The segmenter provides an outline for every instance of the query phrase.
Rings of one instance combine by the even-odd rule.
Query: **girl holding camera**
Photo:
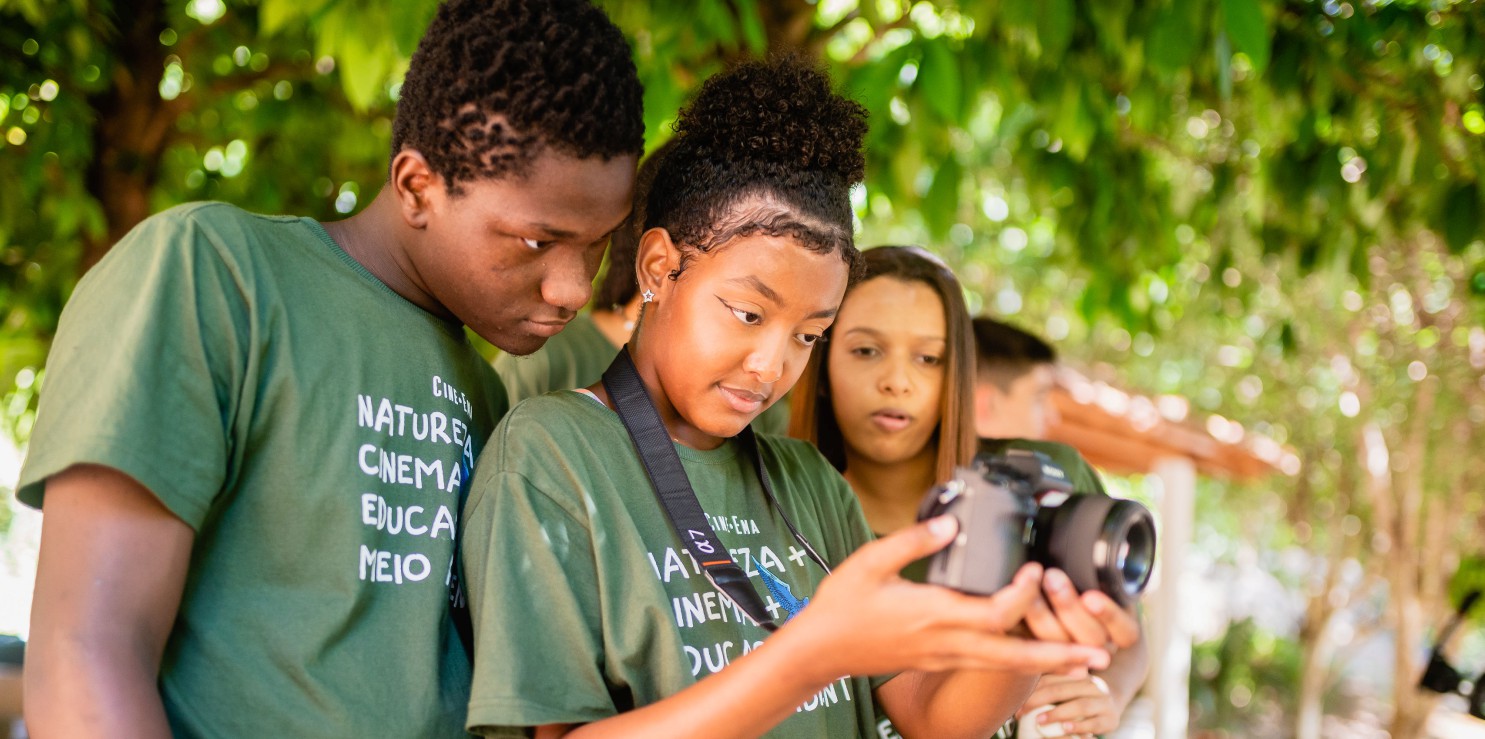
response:
[[[804,368],[814,344],[831,324],[860,255],[853,246],[848,188],[861,179],[864,110],[832,92],[824,74],[795,61],[742,64],[708,81],[679,118],[676,142],[656,175],[635,265],[645,305],[639,328],[601,384],[521,402],[501,423],[480,460],[465,513],[462,548],[474,624],[474,676],[468,728],[483,733],[530,732],[538,736],[873,736],[877,703],[909,735],[985,737],[1020,705],[1037,673],[1101,669],[1109,659],[1103,647],[1021,638],[1010,633],[1040,598],[1041,569],[1031,564],[995,596],[975,597],[900,579],[900,567],[944,546],[955,535],[953,519],[935,519],[874,543],[851,489],[812,446],[793,439],[747,434],[748,423],[790,389]],[[674,489],[676,475],[652,476],[651,459],[674,455],[683,489],[705,521],[678,528],[686,504],[653,492]],[[630,432],[637,383],[660,434]],[[733,565],[743,581],[713,576]]]
[[[822,349],[815,352],[794,396],[791,435],[814,442],[850,483],[874,532],[889,534],[914,525],[920,500],[929,488],[953,478],[955,467],[969,464],[978,448],[972,409],[975,347],[971,321],[957,279],[939,258],[920,247],[886,246],[864,251],[865,277],[850,287]],[[1028,611],[1026,623],[1038,637],[1128,649],[1140,641],[1139,623],[1102,592],[1077,593],[1064,573],[1052,569],[1044,576],[1045,600],[1038,599]],[[1079,676],[1069,679],[1047,676],[1021,712],[1056,705],[1033,719],[1037,726],[1048,726],[1048,736],[1092,734],[1116,729],[1122,709],[1101,677]],[[1062,445],[1035,444],[1036,450],[1056,452],[1078,490],[1103,491],[1092,471],[1075,451]],[[1120,660],[1132,663],[1124,703],[1138,686],[1144,670],[1142,646]],[[903,576],[920,582],[926,578],[926,558],[906,567]],[[1014,440],[987,451],[1020,444]]]

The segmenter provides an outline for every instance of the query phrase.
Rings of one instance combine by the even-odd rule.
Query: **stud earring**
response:
[[[642,294],[643,302],[648,303],[653,302],[654,294],[652,291],[647,289]]]

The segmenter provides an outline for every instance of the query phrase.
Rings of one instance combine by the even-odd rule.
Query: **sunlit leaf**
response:
[[[918,87],[930,109],[934,111],[944,123],[953,124],[958,122],[961,115],[963,98],[962,85],[957,57],[943,39],[931,39],[922,44],[923,55],[917,81]]]
[[[1153,66],[1168,73],[1173,73],[1186,68],[1196,50],[1198,41],[1195,21],[1191,8],[1196,3],[1176,2],[1160,10],[1145,42],[1145,54]]]
[[[1271,37],[1261,5],[1257,0],[1222,0],[1223,17],[1227,33],[1236,49],[1248,55],[1256,72],[1261,75],[1267,67],[1270,56]]]
[[[1074,28],[1074,0],[1044,0],[1038,4],[1037,29],[1042,51],[1043,62],[1055,65],[1061,61],[1071,40]]]

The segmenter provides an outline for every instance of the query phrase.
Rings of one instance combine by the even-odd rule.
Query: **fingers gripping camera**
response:
[[[918,520],[949,514],[959,521],[959,536],[930,560],[928,581],[970,593],[991,594],[1008,585],[1016,571],[1029,560],[1065,571],[1079,592],[1098,589],[1126,608],[1141,596],[1152,574],[1156,540],[1153,516],[1140,502],[1072,491],[1064,471],[1047,456],[1035,451],[1012,449],[1000,455],[979,455],[970,468],[959,468],[953,480],[929,490],[919,507]]]

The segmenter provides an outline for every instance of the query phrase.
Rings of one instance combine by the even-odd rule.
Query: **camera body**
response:
[[[1065,571],[1079,592],[1098,589],[1126,608],[1141,596],[1153,571],[1156,536],[1151,512],[1138,502],[1073,491],[1064,470],[1041,452],[1011,449],[1000,455],[977,455],[971,467],[958,469],[954,479],[927,492],[919,508],[918,520],[949,514],[959,522],[959,533],[953,541],[929,560],[928,581],[969,593],[992,594],[1009,584],[1018,568],[1030,560]]]

